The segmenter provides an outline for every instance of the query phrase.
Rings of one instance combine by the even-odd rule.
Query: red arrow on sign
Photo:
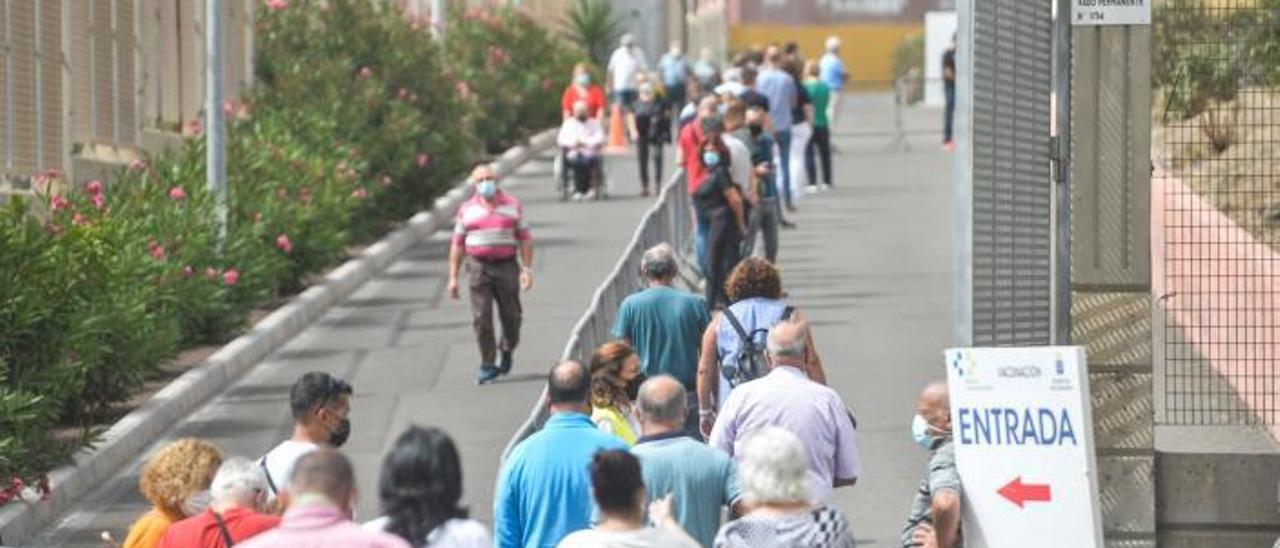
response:
[[[1046,484],[1024,484],[1020,475],[1001,488],[996,492],[1020,508],[1023,508],[1025,502],[1050,502],[1052,498],[1050,485]]]

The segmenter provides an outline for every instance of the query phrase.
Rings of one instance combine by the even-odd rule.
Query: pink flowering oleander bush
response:
[[[574,63],[586,59],[584,55],[547,29],[537,24],[527,16],[508,7],[464,9],[456,6],[451,15],[444,45],[449,73],[455,78],[454,92],[473,107],[469,113],[470,124],[489,152],[498,152],[513,144],[517,138],[538,130],[559,125],[561,95],[570,78]]]
[[[352,245],[370,240],[414,212],[426,208],[463,175],[472,162],[558,122],[560,91],[575,56],[552,35],[511,11],[460,13],[446,45],[433,40],[425,18],[407,16],[392,3],[373,0],[265,0],[255,13],[257,82],[250,96],[229,101],[222,109],[227,119],[227,228],[221,240],[215,198],[205,187],[205,120],[195,119],[179,128],[187,141],[175,150],[138,158],[105,180],[71,181],[51,170],[32,177],[35,196],[0,205],[0,505],[32,484],[47,492],[47,471],[63,463],[73,451],[94,440],[103,423],[119,415],[119,406],[184,348],[227,341],[244,329],[253,310],[305,288],[310,278],[343,260]],[[80,432],[78,436],[51,436],[53,431]]]

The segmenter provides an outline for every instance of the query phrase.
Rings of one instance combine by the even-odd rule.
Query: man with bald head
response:
[[[722,506],[736,507],[740,502],[740,492],[735,465],[727,454],[690,437],[686,428],[687,406],[686,390],[680,381],[667,374],[648,379],[640,388],[637,404],[637,412],[643,434],[632,451],[640,459],[645,487],[651,501],[674,494],[674,514],[681,526],[703,546],[711,546],[719,528]]]
[[[771,370],[767,375],[741,385],[732,391],[723,406],[712,430],[709,443],[733,456],[739,454],[742,444],[755,430],[768,426],[782,427],[798,436],[806,446],[809,458],[809,472],[815,504],[827,503],[833,488],[854,485],[861,472],[857,434],[852,421],[839,394],[829,387],[811,380],[804,372],[809,326],[801,320],[779,322],[769,331],[767,347]]]
[[[474,330],[481,356],[477,384],[486,384],[510,372],[513,365],[513,353],[518,343],[522,320],[521,289],[527,291],[533,286],[532,267],[533,256],[532,237],[520,203],[516,198],[500,190],[497,172],[490,163],[481,163],[474,168],[470,178],[474,192],[471,198],[459,206],[449,258],[448,294],[453,300],[460,297],[459,275],[465,262],[469,288]],[[501,345],[497,343],[493,323],[493,309],[496,302],[502,330]],[[501,360],[496,359],[501,350]]]
[[[917,412],[912,421],[912,437],[917,444],[931,452],[929,465],[913,500],[909,517],[901,538],[902,547],[954,548],[962,546],[960,527],[960,502],[963,491],[956,466],[949,401],[949,390],[945,381],[932,381],[923,389],[917,404]]]
[[[538,548],[554,546],[570,533],[590,527],[592,512],[590,463],[598,450],[627,449],[626,443],[614,436],[600,431],[589,417],[590,376],[584,364],[570,360],[554,365],[548,376],[546,395],[550,416],[542,429],[522,442],[514,449],[501,469],[494,504],[494,539],[497,546]]]

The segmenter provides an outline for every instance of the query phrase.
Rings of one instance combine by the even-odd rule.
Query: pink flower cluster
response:
[[[293,245],[291,241],[287,235],[281,233],[276,239],[275,243],[276,247],[282,251],[287,254],[291,252]]]
[[[183,188],[178,186],[173,186],[168,192],[168,196],[171,200],[176,201],[180,201],[184,200],[188,196]]]
[[[150,255],[154,260],[163,261],[167,255],[164,247],[153,239],[148,245]]]
[[[510,60],[510,56],[506,49],[493,45],[487,47],[488,60],[491,65],[501,65]]]
[[[233,100],[225,100],[223,109],[225,117],[229,120],[245,120],[249,118],[250,114],[250,106],[247,101],[237,102]]]
[[[416,165],[420,168],[424,168],[428,166],[431,159],[429,154],[425,152],[421,152],[416,157]]]
[[[284,9],[288,7],[288,0],[265,0],[265,4],[270,10],[275,11]]]
[[[237,284],[241,275],[239,271],[234,268],[230,268],[221,273],[212,267],[208,267],[205,271],[206,278],[210,280],[216,280],[220,277],[225,285],[229,286],[233,286]]]

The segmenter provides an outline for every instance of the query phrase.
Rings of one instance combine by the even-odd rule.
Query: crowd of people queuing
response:
[[[377,495],[381,514],[361,524],[355,520],[355,468],[339,450],[351,433],[352,384],[327,372],[306,373],[294,383],[288,399],[294,423],[290,436],[256,460],[224,455],[211,444],[193,438],[175,441],[152,456],[143,468],[138,487],[153,506],[130,529],[123,548],[337,546],[465,548],[485,547],[681,547],[842,548],[855,546],[851,521],[830,503],[833,490],[855,485],[862,474],[856,416],[828,382],[824,365],[805,315],[787,301],[777,261],[779,230],[805,190],[832,187],[830,127],[846,75],[833,38],[821,62],[804,61],[795,47],[773,45],[740,54],[728,68],[717,67],[708,51],[690,64],[675,43],[649,77],[645,58],[628,36],[608,66],[607,92],[626,108],[627,126],[641,156],[642,193],[657,188],[664,146],[675,134],[695,209],[698,263],[706,279],[705,297],[676,287],[681,262],[671,244],[645,250],[640,267],[648,286],[620,304],[608,342],[595,349],[587,363],[570,360],[555,364],[546,377],[547,422],[515,447],[501,467],[493,507],[492,534],[462,506],[462,461],[451,437],[440,429],[411,426],[400,435],[382,461]],[[483,164],[473,171],[474,197],[460,208],[450,255],[448,293],[458,299],[462,272],[466,269],[481,360],[478,382],[487,383],[511,371],[521,320],[519,292],[531,288],[532,239],[518,201],[501,190],[494,169]],[[951,445],[946,383],[925,386],[912,427],[913,439],[932,454],[928,470],[911,506],[901,546],[958,547],[960,486]],[[565,128],[560,138],[576,170],[599,160],[598,138],[607,98],[581,64],[564,96]],[[764,238],[764,256],[752,256],[757,233]],[[499,340],[492,326],[495,303],[503,333]]]

